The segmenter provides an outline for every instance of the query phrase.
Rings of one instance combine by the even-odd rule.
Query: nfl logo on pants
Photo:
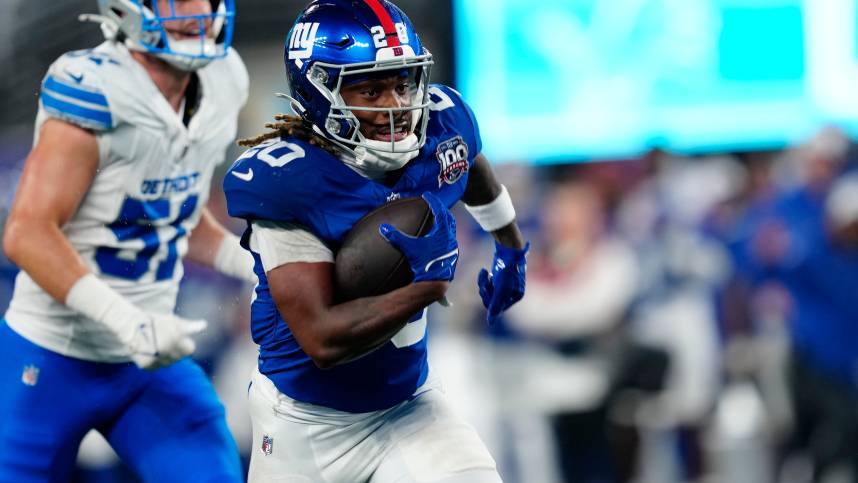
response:
[[[272,454],[273,450],[273,438],[267,435],[263,435],[261,450],[264,455],[268,455]]]
[[[34,386],[37,384],[40,370],[39,368],[33,365],[28,365],[23,369],[21,380],[25,385],[30,386]]]

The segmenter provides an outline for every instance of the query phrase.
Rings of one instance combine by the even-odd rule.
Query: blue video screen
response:
[[[636,155],[656,146],[685,153],[773,148],[801,141],[825,124],[836,123],[855,133],[858,117],[858,44],[856,0],[454,0],[456,84],[478,116],[486,155],[495,162],[517,161],[542,162],[614,158]]]

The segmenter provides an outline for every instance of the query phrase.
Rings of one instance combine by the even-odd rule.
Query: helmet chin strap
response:
[[[384,151],[390,149],[391,144],[388,142],[372,140],[366,140],[362,143],[367,147],[357,146],[351,151],[345,150],[341,156],[342,160],[369,177],[376,178],[381,176],[388,172],[402,168],[411,160],[418,156],[419,152],[418,145],[420,139],[413,132],[404,139],[394,143],[395,149],[402,152],[391,153]]]

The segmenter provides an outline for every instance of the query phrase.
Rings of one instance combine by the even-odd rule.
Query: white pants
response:
[[[454,414],[436,383],[427,383],[416,392],[417,396],[390,409],[366,413],[349,413],[297,401],[279,392],[270,379],[255,371],[249,393],[250,412],[253,425],[253,445],[248,482],[318,483],[501,483],[495,463],[474,429]]]

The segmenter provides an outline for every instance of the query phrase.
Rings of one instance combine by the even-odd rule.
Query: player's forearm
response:
[[[465,192],[463,194],[461,201],[470,206],[477,206],[486,204],[497,198],[502,189],[501,184],[497,179],[487,159],[481,153],[475,157],[473,165],[468,176],[468,181]]]
[[[515,221],[491,233],[494,239],[499,243],[507,247],[518,249],[524,248],[525,244],[524,238]]]
[[[56,300],[63,304],[69,291],[76,281],[89,272],[84,262],[60,229],[55,223],[13,215],[8,221],[4,230],[3,247],[7,257],[23,270],[43,289]]]
[[[317,327],[321,336],[313,358],[319,367],[327,368],[348,362],[363,356],[381,346],[391,339],[414,315],[441,298],[446,291],[448,283],[435,281],[414,283],[380,296],[357,299],[331,307],[323,323],[325,327]]]
[[[196,262],[212,268],[221,273],[253,283],[257,282],[253,270],[253,257],[241,247],[239,238],[218,222],[208,209],[204,209],[199,223],[191,233],[187,258]]]
[[[187,258],[201,264],[209,267],[213,267],[218,250],[224,238],[228,233],[226,229],[211,215],[207,209],[204,209],[197,227],[194,228],[189,238],[188,251]]]
[[[468,179],[468,184],[461,200],[468,206],[468,210],[483,227],[489,231],[497,242],[507,247],[519,249],[524,247],[525,241],[514,219],[515,214],[508,193],[498,180],[487,159],[481,154],[476,157]]]

